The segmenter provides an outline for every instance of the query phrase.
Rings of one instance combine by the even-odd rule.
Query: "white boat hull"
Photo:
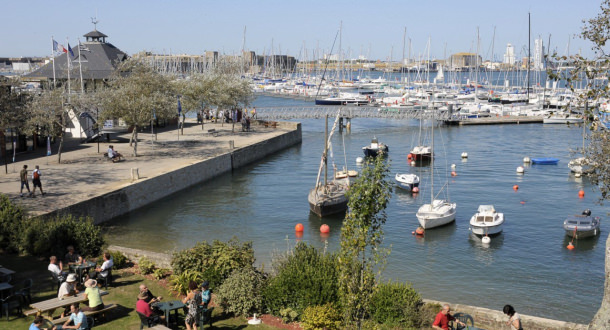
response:
[[[470,220],[470,230],[476,235],[482,236],[487,235],[493,235],[501,233],[503,228],[504,218],[504,214],[496,212],[492,205],[480,205],[478,212],[473,215]]]
[[[455,221],[456,211],[456,203],[450,203],[440,200],[436,200],[431,204],[425,204],[420,207],[416,215],[420,224],[421,228],[428,229],[443,226]]]
[[[487,235],[493,235],[498,234],[502,232],[503,228],[502,224],[498,224],[500,225],[492,225],[488,226],[482,225],[477,225],[475,226],[471,225],[471,231],[476,235],[482,236]]]

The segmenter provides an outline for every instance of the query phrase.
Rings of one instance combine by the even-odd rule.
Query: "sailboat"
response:
[[[434,157],[431,160],[431,200],[429,204],[422,205],[418,210],[416,214],[421,227],[427,229],[442,226],[455,221],[456,211],[457,204],[441,199],[435,199],[434,190]],[[434,150],[434,124],[435,120],[433,116],[432,120],[431,149]]]
[[[348,199],[346,195],[349,185],[349,178],[342,179],[328,180],[328,174],[327,157],[330,147],[332,136],[338,124],[339,118],[339,113],[329,134],[328,132],[328,115],[326,118],[325,141],[324,151],[322,155],[315,187],[309,191],[308,200],[311,211],[320,217],[322,217],[337,213],[344,212],[347,208]],[[324,168],[324,180],[323,184],[320,182],[321,174]]]
[[[585,121],[582,126],[583,126],[582,139],[582,152],[583,156],[573,159],[569,161],[568,166],[571,171],[572,172],[580,174],[588,174],[592,172],[593,168],[591,167],[588,159],[584,157],[585,151],[585,146],[586,128],[587,126]],[[582,117],[586,119],[586,114]]]
[[[420,111],[420,117],[419,137],[418,142],[419,140],[419,145],[415,146],[410,152],[407,157],[409,161],[429,161],[432,157],[432,149],[430,146],[426,146],[422,144],[422,131],[423,119],[421,116],[423,116],[423,111]]]

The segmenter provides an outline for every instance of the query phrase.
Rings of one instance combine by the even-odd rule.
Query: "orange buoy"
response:
[[[412,235],[415,235],[415,231],[412,231]]]
[[[418,187],[414,187],[412,190],[413,193],[418,193],[419,192],[419,188]]]
[[[513,188],[515,191],[519,189],[519,186],[518,185],[514,185]]]
[[[585,194],[584,190],[580,190],[578,193],[579,198],[584,198]]]
[[[303,224],[299,223],[295,226],[295,231],[298,232],[302,232],[304,231],[304,227]]]
[[[416,232],[417,235],[423,235],[424,233],[424,228],[422,228],[421,226],[417,228],[415,232]]]
[[[572,250],[576,247],[571,243],[573,242],[569,242],[569,243],[567,247],[568,250]]]
[[[519,203],[524,204],[525,204],[525,201],[522,201]]]
[[[457,173],[454,171],[452,171],[451,174],[451,176],[455,176],[453,177],[457,176]]]
[[[330,229],[330,227],[326,224],[322,224],[320,228],[320,232],[323,233],[329,233]]]
[[[413,158],[413,154],[411,153],[410,152],[407,156],[407,159],[410,160]]]

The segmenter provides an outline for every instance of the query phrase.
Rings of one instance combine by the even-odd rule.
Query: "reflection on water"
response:
[[[603,230],[601,233],[592,237],[581,239],[576,239],[572,240],[572,238],[567,235],[564,236],[563,244],[562,246],[565,250],[570,241],[576,248],[570,252],[579,253],[593,250],[597,245],[598,241],[600,240],[600,236],[605,236]]]
[[[470,233],[468,241],[473,249],[474,255],[476,260],[481,263],[488,266],[492,265],[494,261],[495,254],[502,246],[504,242],[504,236],[502,232],[496,235],[490,236],[491,242],[487,244],[482,243],[482,237],[476,235],[472,233]]]

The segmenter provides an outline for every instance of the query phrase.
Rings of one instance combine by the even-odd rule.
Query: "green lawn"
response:
[[[103,297],[104,304],[116,303],[120,306],[107,314],[105,319],[96,320],[95,329],[139,329],[140,321],[135,311],[136,298],[139,292],[139,285],[144,282],[154,294],[163,296],[165,301],[181,299],[174,296],[166,289],[161,286],[157,281],[148,279],[141,275],[134,273],[130,270],[113,271],[114,280],[112,286],[108,288],[109,294]],[[30,257],[23,257],[11,255],[0,255],[0,264],[15,271],[12,282],[17,288],[24,279],[31,278],[35,281],[32,293],[33,302],[36,302],[56,297],[56,289],[51,290],[51,281],[47,271],[48,261]],[[263,325],[249,327],[244,319],[228,317],[216,308],[213,317],[215,329],[249,329],[270,330],[275,328]],[[0,329],[27,329],[33,320],[34,316],[24,317],[11,316],[10,321],[3,317],[0,321]],[[177,325],[171,325],[171,329],[185,329],[182,312],[180,311],[181,316]],[[56,311],[55,316],[59,315],[61,311]]]

